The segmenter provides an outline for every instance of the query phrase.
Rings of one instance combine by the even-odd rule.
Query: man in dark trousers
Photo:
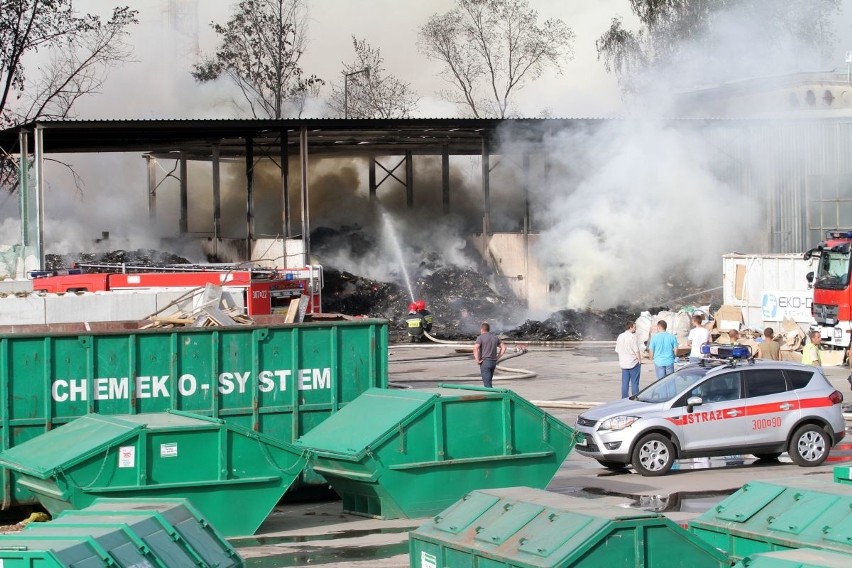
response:
[[[491,388],[493,376],[496,368],[498,359],[505,353],[506,347],[496,335],[490,332],[490,327],[488,323],[482,323],[480,329],[481,333],[477,338],[473,350],[473,355],[475,360],[480,367],[480,372],[484,386]]]

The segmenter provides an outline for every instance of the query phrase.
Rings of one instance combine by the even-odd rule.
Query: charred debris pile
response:
[[[59,271],[69,269],[78,263],[123,264],[134,266],[151,266],[167,264],[190,264],[189,260],[174,254],[151,249],[138,249],[134,251],[119,250],[95,253],[46,254],[45,259],[45,269],[49,271]]]
[[[480,323],[487,320],[495,332],[511,339],[537,341],[612,340],[623,330],[624,322],[636,320],[640,310],[625,307],[606,310],[564,310],[554,313],[544,321],[526,320],[526,308],[508,292],[498,292],[484,268],[448,267],[433,253],[423,255],[423,260],[410,277],[416,299],[423,299],[434,316],[433,334],[440,339],[455,340],[470,340],[478,336]],[[391,322],[391,340],[405,340],[405,320],[408,305],[412,300],[406,287],[396,283],[372,279],[335,268],[330,260],[339,250],[345,250],[349,258],[358,259],[377,246],[357,227],[343,227],[339,229],[320,228],[312,233],[312,248],[324,266],[323,311],[387,319]]]
[[[411,276],[411,282],[416,298],[424,300],[434,317],[433,334],[438,338],[450,340],[471,340],[478,334],[480,322],[487,321],[492,325],[492,330],[509,339],[535,341],[613,340],[623,330],[625,321],[634,321],[644,309],[656,314],[666,308],[637,308],[654,300],[650,298],[643,298],[632,305],[604,310],[560,310],[541,320],[527,319],[526,308],[507,291],[497,291],[486,269],[446,266],[438,256],[433,253],[423,255],[422,261]],[[391,323],[391,340],[400,342],[406,338],[405,320],[411,298],[406,287],[396,283],[369,278],[338,269],[324,259],[326,253],[343,249],[353,258],[362,257],[375,248],[375,243],[357,227],[344,227],[340,229],[319,228],[312,233],[312,245],[324,267],[323,312],[388,319]],[[46,254],[46,270],[59,271],[73,267],[75,263],[127,264],[133,266],[144,266],[191,263],[187,259],[174,254],[152,249],[139,249],[94,253]],[[691,295],[701,288],[686,281],[667,284],[672,295]]]

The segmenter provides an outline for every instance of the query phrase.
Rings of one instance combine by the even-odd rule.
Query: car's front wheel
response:
[[[634,448],[631,463],[638,473],[644,476],[658,476],[665,475],[671,468],[675,460],[674,447],[671,441],[661,434],[651,433],[641,438]]]
[[[793,462],[800,466],[807,467],[812,467],[821,465],[826,459],[829,453],[831,443],[830,438],[826,431],[818,426],[811,424],[807,424],[797,429],[793,435],[788,450],[789,455]]]

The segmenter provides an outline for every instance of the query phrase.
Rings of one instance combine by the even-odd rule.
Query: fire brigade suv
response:
[[[786,451],[793,462],[801,466],[817,466],[825,461],[831,448],[845,436],[845,423],[842,413],[843,394],[834,389],[818,367],[780,361],[754,360],[748,347],[704,344],[701,349],[709,358],[698,364],[689,365],[655,382],[632,397],[605,404],[583,413],[577,420],[576,428],[585,438],[574,448],[578,453],[594,458],[606,469],[620,469],[630,465],[643,476],[662,476],[671,469],[676,459],[683,458],[752,454],[759,459],[773,460]]]
[[[316,265],[295,269],[266,269],[250,267],[243,265],[173,265],[139,266],[116,264],[80,263],[66,274],[38,272],[32,274],[34,290],[54,293],[120,291],[165,291],[198,288],[212,283],[232,292],[236,291],[242,294],[247,315],[267,315],[286,311],[291,300],[306,295],[310,298],[306,313],[321,313],[322,266]]]

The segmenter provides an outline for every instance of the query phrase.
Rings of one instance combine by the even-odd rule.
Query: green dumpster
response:
[[[33,529],[21,534],[22,538],[31,540],[36,539],[52,540],[93,541],[99,546],[98,552],[111,558],[120,566],[151,566],[167,568],[147,546],[126,525],[119,525],[96,527],[66,527],[52,526],[48,523],[34,523]]]
[[[87,507],[98,497],[135,498],[163,498],[186,497],[224,536],[252,535],[305,466],[301,451],[286,443],[221,420],[174,411],[164,413],[113,416],[87,415],[17,446],[0,453],[0,464],[20,474],[18,485],[32,492],[51,514]],[[239,504],[239,514],[234,514],[235,504]]]
[[[28,538],[21,535],[0,535],[0,559],[2,559],[4,568],[55,568],[66,567],[95,568],[111,566],[115,566],[114,562],[107,552],[101,548],[92,537],[83,537],[76,539],[34,537]]]
[[[576,442],[577,434],[574,430],[509,390],[443,385],[437,389],[411,390],[370,389],[294,443],[310,453],[309,468],[325,477],[342,498],[344,511],[381,518],[433,516],[472,489],[513,486],[520,483],[544,489]]]
[[[689,531],[714,546],[724,551],[735,561],[753,554],[801,548],[810,548],[852,554],[852,487],[814,479],[802,478],[794,481],[778,480],[749,483],[716,506],[689,523]]]
[[[843,484],[848,484],[852,485],[852,466],[848,465],[842,466],[835,466],[833,471],[834,475],[833,477],[835,482]]]
[[[388,321],[364,318],[288,324],[283,317],[257,316],[255,325],[195,328],[141,329],[139,321],[0,326],[0,452],[87,414],[116,415],[163,412],[173,409],[218,418],[290,443],[371,387],[387,387]],[[5,509],[16,505],[37,503],[33,495],[17,485],[17,476],[0,467],[0,508]],[[309,484],[328,485],[319,475],[301,480]]]
[[[729,565],[724,554],[687,532],[662,514],[630,509],[600,500],[575,497],[522,487],[473,491],[414,531],[409,534],[410,568],[508,567],[517,568],[587,568],[637,566],[649,568],[721,568]]]
[[[4,568],[47,568],[60,567],[89,568],[115,566],[126,568],[195,568],[199,567],[240,568],[245,564],[230,544],[185,500],[137,500],[133,504],[100,499],[92,507],[79,511],[69,511],[50,522],[32,524],[19,534],[0,536],[0,565]]]
[[[851,560],[848,555],[829,551],[812,549],[807,548],[755,554],[745,558],[736,564],[732,568],[849,568]]]

